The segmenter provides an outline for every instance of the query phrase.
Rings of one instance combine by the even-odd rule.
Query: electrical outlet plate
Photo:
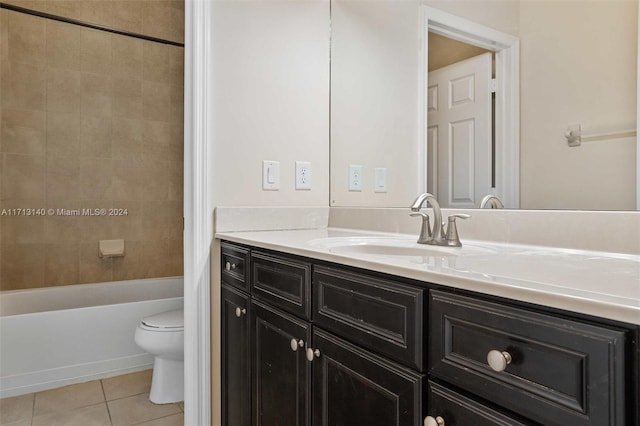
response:
[[[280,186],[280,163],[277,161],[263,160],[262,165],[262,186],[263,190],[279,190]]]
[[[348,185],[349,191],[362,191],[362,169],[363,169],[361,165],[349,165]]]
[[[296,161],[295,164],[295,190],[307,190],[311,189],[311,163],[307,161]]]

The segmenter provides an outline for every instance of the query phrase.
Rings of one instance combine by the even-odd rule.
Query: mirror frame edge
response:
[[[636,210],[640,212],[640,137],[638,134],[638,126],[640,123],[640,6],[638,9],[637,32],[638,44],[637,49],[638,53],[637,56],[637,87],[636,128],[636,199]]]

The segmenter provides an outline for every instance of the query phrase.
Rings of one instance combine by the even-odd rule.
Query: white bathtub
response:
[[[152,367],[153,357],[139,349],[134,341],[135,329],[141,318],[156,313],[183,307],[183,277],[149,279],[0,292],[0,398],[9,397],[54,388],[61,386],[138,371]]]

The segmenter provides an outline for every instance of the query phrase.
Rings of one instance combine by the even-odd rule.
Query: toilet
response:
[[[183,308],[158,314],[143,318],[136,329],[134,338],[137,345],[142,349],[155,357],[154,361],[151,387],[149,399],[152,403],[161,404],[183,401],[184,397],[184,329]]]

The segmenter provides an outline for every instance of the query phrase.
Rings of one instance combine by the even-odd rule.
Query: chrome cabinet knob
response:
[[[444,419],[440,416],[433,417],[431,416],[427,416],[424,420],[424,426],[445,426],[445,423]]]
[[[508,364],[510,364],[512,360],[512,356],[506,351],[490,350],[487,355],[487,361],[489,365],[494,371],[501,372],[505,370]]]
[[[245,308],[236,307],[235,312],[235,314],[238,318],[247,313]]]
[[[307,348],[306,353],[306,357],[309,362],[312,362],[314,359],[314,357],[320,357],[320,353],[319,349],[312,350],[314,349],[311,348]]]
[[[297,351],[299,347],[301,347],[300,348],[304,346],[304,342],[302,339],[298,340],[297,340],[294,338],[292,338],[290,342],[290,346],[293,352]]]
[[[235,263],[230,263],[232,262],[227,261],[225,265],[225,269],[228,271],[232,270],[230,269],[235,269],[237,267]]]

